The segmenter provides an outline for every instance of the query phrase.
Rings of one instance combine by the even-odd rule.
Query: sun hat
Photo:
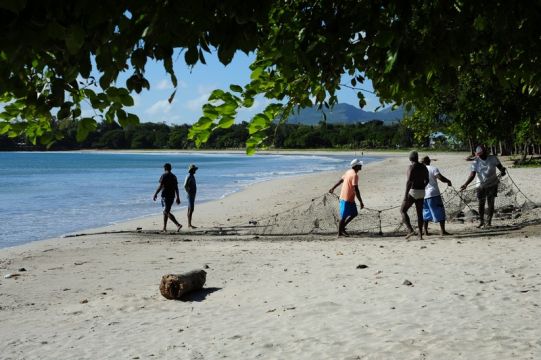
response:
[[[350,163],[350,165],[352,168],[356,166],[361,166],[363,165],[363,161],[362,161],[358,159],[353,159]]]
[[[190,171],[199,169],[198,168],[195,164],[191,164],[188,169]]]

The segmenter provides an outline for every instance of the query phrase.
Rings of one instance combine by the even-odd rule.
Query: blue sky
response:
[[[199,63],[191,69],[185,64],[183,55],[174,57],[174,69],[178,79],[178,89],[174,100],[170,105],[167,100],[174,90],[169,78],[161,63],[148,62],[145,75],[151,86],[151,90],[145,90],[138,94],[133,93],[135,105],[125,110],[137,114],[142,122],[164,122],[168,124],[193,124],[201,115],[201,107],[206,101],[213,89],[229,89],[230,84],[244,85],[249,82],[250,74],[249,66],[254,58],[253,54],[249,56],[241,52],[237,52],[232,63],[226,67],[218,61],[216,56],[206,55],[206,65]],[[261,111],[271,101],[259,97],[250,109],[244,109],[239,112],[237,122],[249,120],[251,116]],[[340,102],[358,106],[356,91],[344,88],[338,94]],[[363,110],[372,111],[380,105],[376,95],[365,93],[367,104]],[[373,90],[370,81],[362,85],[364,89]],[[118,86],[125,86],[125,77],[120,77]],[[344,78],[343,83],[349,84],[349,79]]]

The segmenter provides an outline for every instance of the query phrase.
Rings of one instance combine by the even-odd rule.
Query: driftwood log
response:
[[[163,296],[168,299],[180,299],[184,295],[195,290],[201,289],[205,283],[206,279],[206,272],[203,270],[195,270],[182,274],[168,274],[163,276],[160,285],[160,291]]]

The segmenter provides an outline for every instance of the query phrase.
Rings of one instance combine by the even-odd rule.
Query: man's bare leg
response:
[[[169,213],[164,212],[163,215],[164,213],[163,223],[163,227],[162,231],[165,232],[166,232],[168,217]]]
[[[174,215],[170,212],[168,214],[169,219],[174,222],[177,227],[177,233],[182,227],[182,226],[176,219]]]
[[[428,236],[429,236],[428,229],[428,221],[424,221],[424,234]]]
[[[403,202],[401,208],[402,222],[403,220],[404,225],[407,227],[408,233],[405,238],[408,239],[413,235],[415,235],[415,233],[411,225],[410,219],[407,213],[408,209],[413,205],[414,201],[414,199],[410,196],[408,196]]]
[[[480,228],[483,227],[485,223],[484,220],[485,206],[486,198],[483,198],[479,199],[479,206],[478,210],[479,212],[480,222],[478,226],[476,227]]]
[[[417,215],[419,234],[419,239],[422,240],[423,230],[423,226],[424,222],[422,214],[423,209],[424,199],[420,198],[422,199],[416,199],[415,202],[416,211]]]
[[[354,216],[350,216],[345,220],[344,225],[342,231],[345,235],[345,236],[349,236],[349,234],[346,230],[347,225],[356,217],[356,215]]]
[[[189,228],[194,229],[198,227],[192,225],[192,219],[193,211],[195,211],[191,208],[189,208],[187,212],[188,222],[188,224]]]
[[[451,234],[447,232],[445,228],[445,220],[444,220],[440,222],[440,233],[443,237],[445,235],[449,235]]]
[[[486,225],[488,226],[490,226],[493,224],[491,224],[495,206],[495,198],[494,196],[491,196],[487,197],[487,205],[488,209],[487,210],[487,221]]]
[[[345,220],[347,219],[340,219],[338,227],[338,237],[345,236],[349,236],[345,231]]]

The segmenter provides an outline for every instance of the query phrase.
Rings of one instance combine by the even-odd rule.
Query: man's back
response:
[[[426,166],[418,162],[416,162],[411,165],[410,172],[410,177],[409,179],[412,183],[412,189],[419,190],[423,190],[429,181],[429,175]]]
[[[178,184],[176,176],[172,173],[170,172],[166,172],[160,177],[160,182],[163,186],[162,194],[161,196],[165,198],[174,198],[176,193],[176,189],[178,188]]]

